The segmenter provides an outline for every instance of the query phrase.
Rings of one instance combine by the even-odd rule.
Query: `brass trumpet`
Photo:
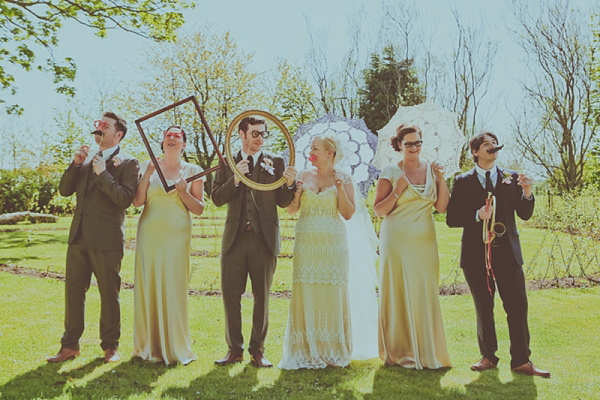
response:
[[[506,228],[505,224],[495,221],[496,213],[496,199],[491,192],[488,192],[488,197],[486,200],[486,211],[489,211],[490,207],[492,208],[492,215],[490,219],[483,221],[483,234],[485,265],[488,277],[487,282],[488,290],[491,296],[493,295],[491,280],[495,280],[494,274],[492,268],[492,252],[493,242],[496,237],[501,237],[506,232]]]
[[[501,222],[495,222],[496,212],[496,199],[491,192],[488,192],[488,197],[486,201],[486,210],[489,210],[490,206],[492,209],[492,215],[490,219],[483,221],[483,241],[485,245],[492,241],[497,237],[501,237],[506,231],[506,226]]]

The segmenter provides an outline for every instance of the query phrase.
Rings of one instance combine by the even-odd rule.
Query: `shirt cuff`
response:
[[[533,192],[529,197],[527,196],[523,193],[523,195],[524,199],[530,201],[528,200],[532,200],[534,196],[533,197]]]
[[[477,223],[481,221],[481,220],[478,215],[478,212],[479,210],[476,211],[475,219]]]

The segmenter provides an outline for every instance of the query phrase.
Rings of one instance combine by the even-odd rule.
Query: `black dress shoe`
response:
[[[225,357],[219,360],[215,360],[214,364],[218,366],[224,366],[236,363],[243,361],[243,351],[234,351],[230,350]]]

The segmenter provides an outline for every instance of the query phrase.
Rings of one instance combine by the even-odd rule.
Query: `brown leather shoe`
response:
[[[476,371],[483,371],[488,370],[494,368],[496,368],[496,366],[492,361],[485,357],[483,357],[475,364],[471,365],[471,370]]]
[[[117,349],[114,349],[110,348],[105,350],[105,356],[104,358],[106,363],[113,362],[119,362],[120,360],[120,355],[118,354]]]
[[[539,376],[545,378],[550,378],[550,372],[538,369],[531,361],[528,362],[520,366],[513,368],[512,367],[512,371],[518,373],[533,376]]]
[[[269,368],[273,367],[273,364],[265,357],[264,356],[262,352],[256,351],[258,352],[251,353],[251,364],[259,368]]]
[[[62,362],[66,361],[70,359],[73,359],[80,355],[80,351],[79,350],[75,350],[64,347],[60,349],[60,351],[54,356],[50,356],[46,358],[47,362]]]
[[[243,361],[243,350],[242,352],[229,350],[226,356],[223,358],[219,360],[215,360],[214,364],[218,366],[224,366],[236,363]]]

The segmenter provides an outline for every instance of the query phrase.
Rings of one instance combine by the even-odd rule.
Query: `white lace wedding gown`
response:
[[[350,363],[352,350],[351,326],[348,293],[349,259],[346,228],[338,209],[337,188],[332,186],[317,194],[306,186],[300,200],[300,216],[295,229],[292,296],[284,342],[283,356],[279,365],[281,369],[324,368],[328,366],[345,366]]]

